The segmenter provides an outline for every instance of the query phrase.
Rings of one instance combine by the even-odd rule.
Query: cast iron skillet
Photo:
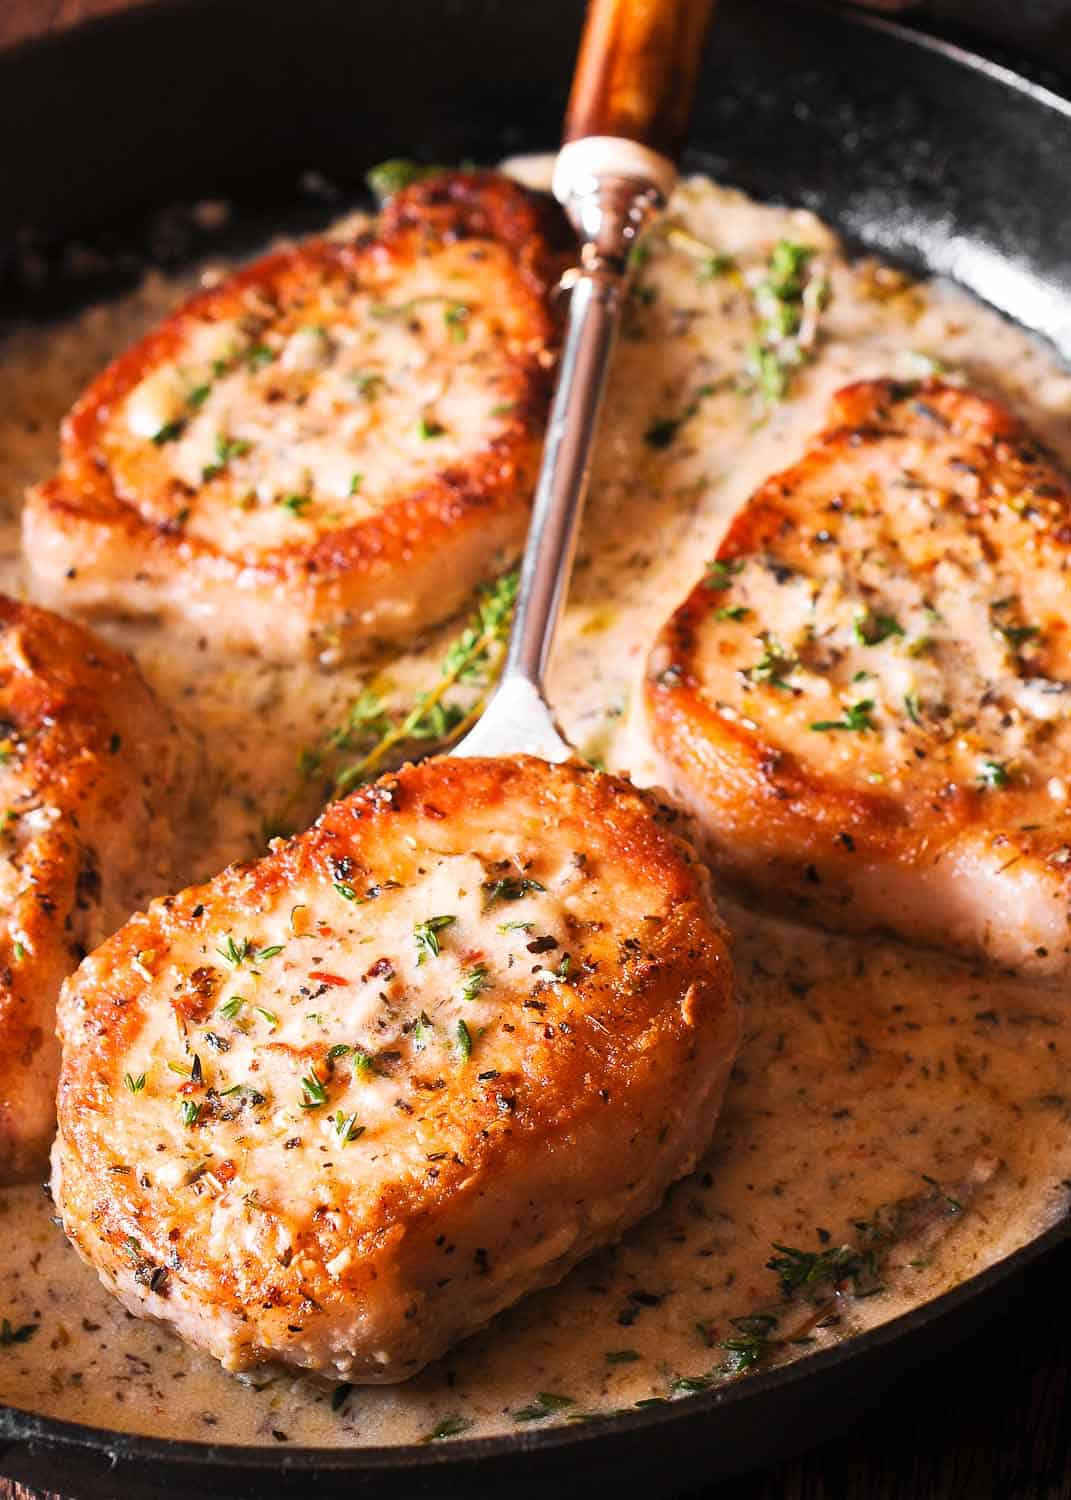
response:
[[[554,146],[582,14],[579,0],[350,0],[159,0],[151,7],[0,56],[0,310],[37,314],[100,295],[151,259],[176,260],[205,247],[187,216],[159,210],[177,201],[224,195],[236,203],[239,238],[326,216],[325,193],[341,208],[356,197],[366,166],[399,151],[445,162]],[[697,103],[689,162],[760,196],[805,204],[833,221],[849,240],[918,268],[949,273],[1071,355],[1071,286],[1065,249],[1071,238],[1071,104],[1005,70],[897,27],[776,0],[724,0]],[[593,1425],[410,1448],[339,1450],[237,1448],[126,1436],[0,1409],[0,1471],[87,1500],[197,1493],[218,1496],[529,1496],[610,1490],[651,1500],[802,1448],[848,1420],[927,1354],[1014,1296],[1024,1267],[1069,1234],[1062,1223],[989,1272],[888,1325],[784,1369],[748,1377],[724,1389]]]

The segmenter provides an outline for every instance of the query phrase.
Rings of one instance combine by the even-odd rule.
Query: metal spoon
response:
[[[663,209],[674,184],[713,0],[591,0],[552,186],[581,239],[580,264],[573,276],[564,345],[522,565],[514,620],[502,677],[479,722],[452,752],[456,756],[533,755],[553,763],[575,755],[558,728],[544,694],[545,669],[572,569],[579,523],[588,486],[596,428],[628,276],[630,250]]]

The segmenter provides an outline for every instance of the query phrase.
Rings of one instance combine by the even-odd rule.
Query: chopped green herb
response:
[[[442,171],[441,167],[422,165],[410,159],[391,158],[376,165],[367,172],[365,179],[368,187],[381,204],[403,188]]]
[[[373,1058],[365,1052],[355,1048],[353,1058],[353,1067],[355,1075],[362,1080],[374,1075],[375,1067]]]
[[[998,632],[1008,643],[1014,649],[1039,636],[1041,632],[1039,626],[1029,625],[1022,626],[997,626]]]
[[[728,562],[716,559],[707,564],[706,575],[704,579],[704,586],[708,589],[718,592],[728,590],[731,586],[732,577],[741,571],[744,565],[742,560]]]
[[[471,1057],[473,1042],[469,1028],[464,1020],[460,1019],[456,1024],[455,1033],[455,1044],[458,1054],[462,1061],[466,1061]]]
[[[342,1145],[346,1145],[358,1140],[365,1132],[366,1126],[356,1124],[357,1118],[356,1112],[346,1117],[340,1109],[334,1117],[334,1125],[335,1131]]]
[[[215,463],[204,467],[201,478],[206,482],[218,476],[227,465],[234,459],[242,457],[250,451],[251,443],[247,440],[230,438],[223,434],[217,434],[215,442]]]
[[[484,893],[484,911],[500,901],[516,901],[533,892],[545,892],[545,886],[537,880],[527,877],[506,877],[483,882],[481,888]]]
[[[860,645],[870,647],[878,645],[892,637],[903,637],[905,633],[898,621],[890,615],[876,614],[866,611],[856,616],[853,625],[853,633],[856,640]]]
[[[272,362],[275,356],[271,348],[261,343],[250,348],[245,355],[245,362],[250,371],[255,371]]]
[[[284,944],[276,944],[263,947],[255,951],[253,955],[254,961],[260,963],[265,962],[276,956],[283,951]]]
[[[821,732],[840,731],[862,732],[873,731],[876,727],[871,718],[871,713],[875,706],[873,700],[862,700],[854,704],[846,707],[844,718],[837,720],[831,720],[812,722],[809,727],[813,731]]]
[[[418,966],[424,964],[428,958],[440,956],[441,947],[438,934],[454,924],[457,920],[455,915],[441,915],[417,924],[414,928],[414,934],[418,955]]]
[[[981,785],[993,789],[1004,789],[1011,783],[1011,775],[1007,767],[996,761],[986,760],[981,763],[978,773],[978,780]]]
[[[282,508],[287,510],[296,517],[301,517],[313,503],[311,495],[291,494],[284,497],[277,498],[275,503]]]
[[[423,1051],[434,1034],[434,1026],[426,1012],[421,1011],[412,1032],[415,1047],[419,1051]]]
[[[25,946],[21,940],[16,939],[13,944],[13,954],[16,961],[20,961],[25,957],[26,951]]]
[[[453,342],[464,342],[467,337],[467,330],[468,321],[471,315],[471,310],[465,303],[453,303],[444,310],[444,321]]]
[[[299,1106],[304,1109],[316,1109],[328,1102],[328,1093],[326,1087],[313,1067],[308,1074],[300,1079],[302,1094]]]
[[[251,944],[249,939],[243,939],[240,943],[236,943],[233,935],[228,934],[224,945],[215,950],[229,964],[233,967],[240,967],[251,952]]]
[[[421,418],[418,428],[419,436],[425,440],[436,438],[445,434],[447,429],[444,425],[435,418],[426,415]]]
[[[574,1398],[550,1392],[540,1392],[528,1406],[512,1412],[513,1419],[520,1424],[544,1420],[555,1414],[566,1410],[575,1404]]]
[[[346,900],[352,902],[357,900],[357,893],[353,886],[342,882],[334,882],[333,887],[337,894]]]
[[[905,709],[911,722],[917,726],[921,726],[922,722],[920,714],[920,708],[919,699],[917,693],[913,691],[908,691],[904,696],[904,703]]]
[[[279,1023],[277,1015],[268,1009],[256,1004],[253,1008],[255,1012],[263,1018],[268,1025],[274,1029],[277,1028]]]
[[[132,1094],[136,1095],[140,1093],[145,1089],[146,1083],[146,1074],[144,1071],[135,1077],[131,1072],[124,1073],[124,1085]]]
[[[245,1002],[243,997],[237,996],[233,996],[218,1008],[219,1014],[225,1018],[231,1020],[235,1019],[240,1012]]]
[[[196,387],[188,394],[187,401],[190,406],[197,408],[204,404],[210,393],[211,389],[211,385],[206,383]]]
[[[763,653],[759,660],[745,674],[754,683],[767,685],[784,690],[791,690],[791,686],[786,679],[797,669],[799,662],[792,653],[767,633],[760,638],[763,644]]]
[[[531,931],[535,924],[530,920],[528,921],[508,921],[497,926],[496,931],[503,934],[512,931]]]
[[[180,1112],[183,1124],[187,1127],[191,1127],[198,1122],[201,1111],[201,1103],[191,1099],[186,1099],[181,1102]]]
[[[425,1443],[431,1443],[455,1437],[472,1427],[472,1420],[459,1416],[452,1416],[443,1419],[421,1440]]]
[[[349,489],[349,494],[353,496],[359,493],[364,481],[364,474],[356,471],[351,477]]]
[[[479,964],[467,972],[463,981],[460,996],[461,1001],[473,1001],[488,985],[488,966],[484,964]]]
[[[750,609],[741,605],[722,606],[714,610],[713,618],[718,621],[728,621],[739,622],[749,617],[751,613]]]
[[[178,439],[184,429],[185,424],[183,420],[175,420],[164,425],[153,435],[152,442],[158,447]]]

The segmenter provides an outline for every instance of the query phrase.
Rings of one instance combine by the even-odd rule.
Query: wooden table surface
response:
[[[1071,1244],[1036,1267],[1011,1297],[987,1310],[986,1324],[965,1342],[924,1365],[905,1373],[874,1411],[840,1435],[775,1467],[691,1494],[680,1500],[988,1500],[1071,1500],[1071,1421],[1067,1420],[1071,1372],[1071,1315],[1066,1290],[1071,1274]],[[0,0],[0,46],[53,30],[146,0]],[[1030,42],[1043,21],[1071,31],[1071,0],[1025,0],[1007,20]],[[0,1478],[0,1500],[46,1500],[5,1479]],[[905,0],[873,0],[878,9],[902,8]],[[937,0],[937,9],[947,16],[952,9],[948,0]],[[955,14],[966,17],[972,7],[961,4]],[[586,1493],[598,1495],[585,1477]]]

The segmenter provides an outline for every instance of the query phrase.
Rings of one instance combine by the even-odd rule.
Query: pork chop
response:
[[[44,1170],[54,1126],[59,1049],[55,1036],[55,1010],[60,984],[86,953],[173,876],[173,820],[181,816],[190,780],[190,751],[184,735],[156,701],[129,658],[59,617],[0,595],[0,884],[3,894],[0,922],[0,1184]]]
[[[132,1312],[161,1320],[235,1370],[272,1360],[361,1383],[400,1381],[527,1291],[557,1281],[578,1260],[648,1212],[709,1142],[736,1044],[736,1003],[724,932],[712,908],[703,867],[628,783],[584,768],[518,760],[433,760],[386,777],[330,808],[308,832],[200,887],[155,903],[88,958],[66,987],[60,1009],[64,1060],[52,1189],[68,1235]]]
[[[360,654],[383,639],[409,634],[452,613],[479,583],[499,573],[523,540],[539,454],[557,333],[550,295],[562,267],[565,230],[551,204],[492,172],[454,172],[415,184],[391,198],[376,228],[348,240],[317,239],[275,252],[192,299],[94,380],[64,423],[58,474],[27,497],[23,545],[35,598],[77,612],[160,616],[227,644],[283,660],[311,654]]]
[[[1071,966],[1071,647],[1068,570],[1071,553],[1071,495],[1067,480],[1015,417],[995,401],[937,380],[913,386],[873,380],[843,389],[833,402],[829,426],[797,465],[765,483],[736,517],[705,577],[663,630],[651,655],[647,695],[653,734],[666,776],[703,824],[715,864],[771,903],[788,899],[806,915],[839,928],[882,928],[1029,972],[1063,975]]]

